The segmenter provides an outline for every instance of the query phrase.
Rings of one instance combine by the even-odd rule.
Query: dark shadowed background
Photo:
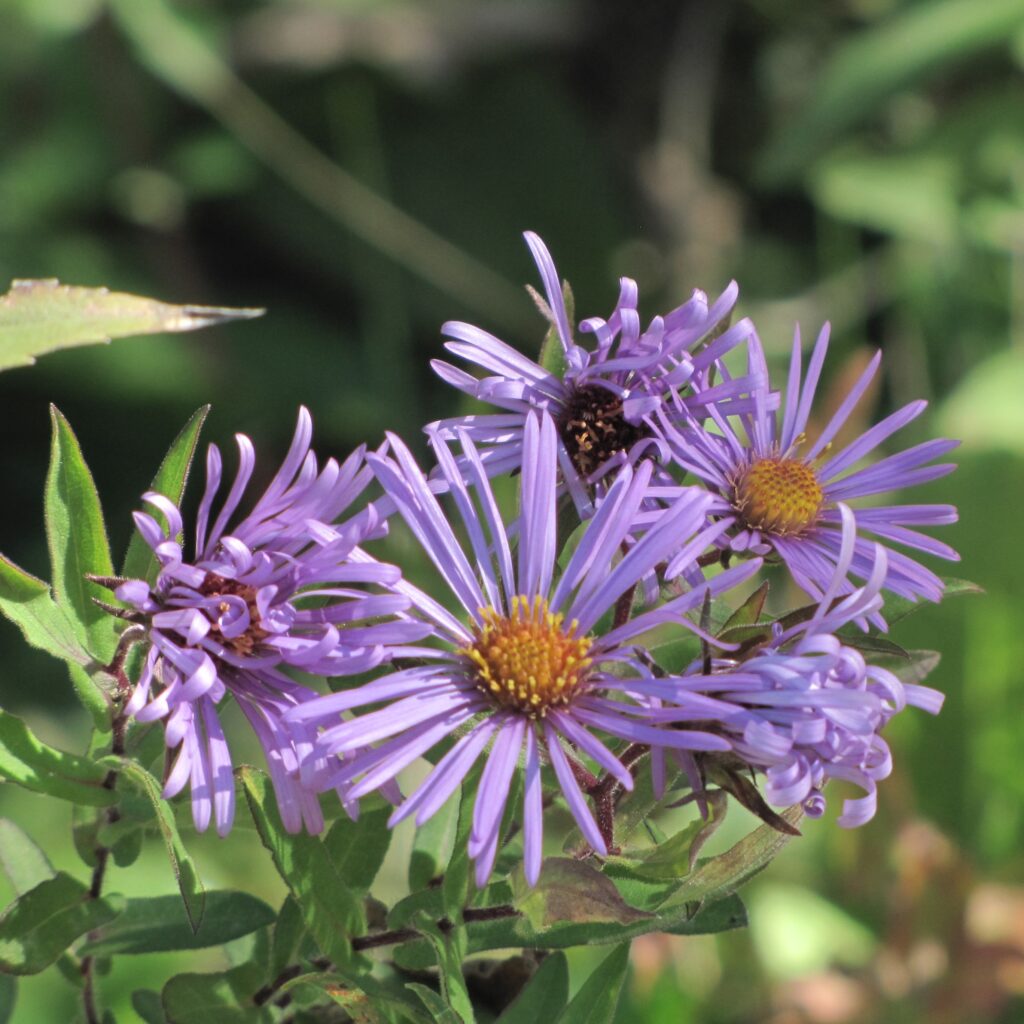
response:
[[[634,973],[617,1021],[806,1024],[1014,1022],[1024,1019],[1024,700],[1020,517],[1024,491],[1024,0],[639,0],[629,3],[546,0],[180,0],[5,0],[0,10],[0,278],[47,277],[195,303],[267,307],[264,319],[183,337],[132,340],[55,355],[0,377],[0,550],[34,573],[47,574],[41,513],[52,401],[72,420],[99,485],[115,550],[127,544],[133,511],[169,441],[197,405],[214,404],[205,437],[227,445],[236,429],[252,435],[267,475],[285,449],[300,402],[312,408],[318,453],[341,455],[391,429],[415,439],[423,423],[463,407],[429,370],[444,319],[469,319],[532,353],[544,329],[521,285],[538,282],[520,233],[530,227],[545,237],[585,316],[611,312],[620,273],[636,277],[647,317],[683,302],[694,286],[716,293],[732,278],[779,370],[799,320],[808,343],[826,318],[835,328],[825,404],[881,346],[885,378],[860,413],[860,425],[917,396],[933,402],[903,444],[937,434],[964,438],[958,474],[928,487],[921,500],[957,502],[963,521],[943,535],[964,553],[956,573],[984,584],[988,597],[956,599],[896,627],[900,644],[943,651],[933,682],[949,695],[938,721],[908,714],[890,733],[897,764],[872,825],[851,834],[817,822],[748,891],[751,929],[715,938],[648,937],[634,943]],[[44,737],[81,749],[88,732],[61,666],[23,648],[13,627],[1,624],[0,703],[23,712]],[[255,834],[239,829],[225,842],[204,837],[192,844],[208,879],[279,898]],[[46,845],[57,865],[73,865],[66,808],[0,787],[0,806]],[[128,992],[175,969],[218,965],[193,954],[124,960],[104,983],[105,999],[129,1021]],[[70,1020],[77,997],[54,973],[23,985],[18,1021]],[[109,882],[129,894],[173,890],[160,850],[153,850]]]

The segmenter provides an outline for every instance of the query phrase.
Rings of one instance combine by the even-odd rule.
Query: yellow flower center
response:
[[[810,464],[798,459],[775,457],[758,458],[740,471],[734,482],[733,506],[747,527],[778,535],[799,535],[814,523],[822,505],[824,495],[816,473]]]
[[[537,595],[532,602],[526,596],[515,596],[511,602],[511,613],[506,616],[489,607],[481,610],[482,625],[476,626],[473,643],[458,652],[473,661],[479,687],[501,706],[526,713],[532,717],[543,717],[549,708],[567,705],[584,683],[592,663],[588,655],[593,640],[576,634],[578,623],[574,620],[563,629],[564,615],[552,613],[545,599]]]

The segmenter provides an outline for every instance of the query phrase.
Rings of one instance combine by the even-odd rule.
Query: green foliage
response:
[[[324,844],[334,869],[353,893],[357,895],[365,895],[372,885],[387,852],[392,834],[387,822],[392,810],[391,806],[379,800],[364,801],[360,809],[358,820],[354,821],[346,817],[340,817],[332,826],[324,840]]]
[[[0,865],[17,895],[23,895],[45,880],[53,877],[54,871],[45,853],[13,822],[6,819],[0,819]]]
[[[306,926],[325,956],[341,967],[351,962],[353,955],[350,943],[351,937],[365,932],[365,919],[361,901],[339,874],[324,843],[308,834],[288,835],[281,822],[271,784],[265,774],[245,765],[239,771],[246,797],[262,842],[270,853],[278,872],[302,910]]]
[[[108,806],[116,801],[114,792],[104,787],[107,772],[96,763],[51,747],[41,742],[19,718],[0,710],[0,777],[34,791],[89,806]]]
[[[16,280],[8,293],[0,298],[0,370],[33,364],[37,356],[71,347],[94,344],[126,336],[187,331],[238,319],[248,319],[262,314],[263,310],[171,305],[133,295],[109,291],[105,288],[86,288],[62,285],[53,280]]]
[[[167,496],[171,501],[180,506],[202,428],[211,407],[206,405],[196,411],[182,429],[170,446],[148,490]],[[138,532],[133,531],[122,567],[122,576],[135,579],[154,580],[159,567],[156,557]],[[163,514],[153,508],[152,513],[161,521]]]
[[[590,976],[557,1020],[557,1024],[612,1024],[629,964],[629,943],[624,943],[607,956]]]
[[[67,421],[56,407],[51,407],[52,433],[51,461],[47,477],[45,511],[47,531],[56,599],[74,625],[84,646],[105,664],[114,653],[117,635],[112,617],[91,600],[108,596],[102,588],[86,579],[87,574],[113,576],[113,567],[100,502],[92,476],[85,462],[78,442]]]
[[[243,974],[234,970],[221,974],[185,973],[171,978],[163,988],[161,999],[167,1024],[269,1024],[271,1018],[268,1009],[248,1005],[250,993],[243,982]]]
[[[205,900],[205,892],[194,863],[184,846],[179,834],[172,809],[162,797],[160,784],[144,767],[128,759],[111,756],[101,762],[105,767],[118,772],[118,790],[126,784],[133,787],[149,800],[153,808],[158,826],[183,900],[185,910],[193,931],[198,931],[203,919]]]
[[[98,899],[91,897],[87,887],[65,873],[61,872],[37,885],[14,901],[0,916],[0,972],[22,975],[37,973],[56,961],[77,938],[115,918],[123,907],[123,899],[115,896]]]
[[[105,956],[197,949],[220,945],[269,925],[275,918],[273,910],[264,902],[246,893],[231,891],[211,891],[206,894],[205,912],[200,927],[194,931],[177,895],[128,899],[122,913],[114,920],[96,931],[82,948],[82,955]]]
[[[515,1000],[499,1017],[498,1024],[538,1024],[543,1021],[555,1021],[568,1000],[569,981],[567,961],[564,954],[557,952],[545,957],[536,972]]]
[[[914,6],[876,28],[857,35],[835,50],[810,95],[811,99],[798,118],[776,137],[761,159],[761,174],[769,180],[780,180],[799,172],[826,145],[834,141],[894,93],[976,53],[1003,44],[1015,30],[1024,27],[1024,4],[1019,0],[988,0],[982,5],[969,0],[942,0]]]

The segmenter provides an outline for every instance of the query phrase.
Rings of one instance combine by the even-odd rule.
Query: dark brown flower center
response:
[[[634,425],[624,418],[622,400],[607,390],[595,384],[582,384],[574,390],[558,422],[560,434],[573,463],[582,476],[587,477],[614,455],[629,450],[635,443],[650,435],[644,424]]]
[[[216,621],[211,622],[210,635],[218,642],[241,656],[250,656],[269,632],[261,627],[261,618],[257,607],[256,590],[253,586],[223,577],[209,571],[199,588],[200,593],[209,597],[239,597],[246,603],[249,616],[249,625],[243,633],[233,637],[225,637]],[[223,600],[219,605],[219,610],[224,613],[230,609],[229,603]]]

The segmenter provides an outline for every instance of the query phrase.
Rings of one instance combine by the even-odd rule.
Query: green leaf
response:
[[[131,997],[132,1007],[145,1024],[166,1024],[166,1018],[159,993],[148,989],[140,989],[132,992]]]
[[[93,660],[78,638],[71,622],[54,600],[49,585],[33,576],[0,555],[0,610],[22,633],[29,644],[69,663],[80,665],[90,664]],[[100,696],[105,721],[107,707]]]
[[[392,833],[387,823],[393,807],[381,801],[361,807],[358,820],[353,821],[347,817],[340,817],[331,828],[323,842],[336,871],[354,893],[363,895],[368,892],[386,855]]]
[[[697,818],[669,839],[631,858],[629,867],[640,877],[656,880],[680,880],[689,873],[700,849],[724,820],[728,806],[725,794],[719,791],[712,791],[708,796],[708,819]]]
[[[46,485],[45,515],[56,601],[69,617],[86,648],[104,664],[110,660],[116,647],[118,631],[115,620],[93,602],[92,598],[109,599],[109,595],[103,588],[85,579],[86,574],[113,576],[113,567],[100,502],[92,476],[85,462],[78,442],[67,421],[55,406],[51,406],[52,432],[51,456]]]
[[[938,0],[929,3],[913,4],[873,28],[859,33],[837,49],[810,90],[808,105],[775,138],[759,162],[759,174],[770,182],[781,182],[799,174],[825,148],[896,93],[929,76],[986,49],[1004,46],[1015,30],[1024,25],[1024,0]]]
[[[609,954],[593,972],[557,1020],[557,1024],[612,1024],[628,969],[629,959],[629,943],[624,943]]]
[[[206,904],[202,924],[194,932],[177,895],[129,899],[123,912],[113,921],[96,932],[81,950],[82,955],[105,956],[196,949],[219,945],[251,933],[271,923],[275,917],[272,908],[262,901],[246,893],[234,891],[211,891],[206,894]]]
[[[148,489],[163,495],[176,505],[180,506],[202,428],[211,407],[207,404],[195,412],[172,443]],[[155,580],[159,567],[158,559],[136,530],[131,537],[122,568],[122,576],[133,579]],[[151,508],[151,514],[162,522],[162,514]]]
[[[347,1009],[357,1024],[375,1024],[378,1019],[390,1021],[393,1016],[383,1017],[379,1015],[384,1009],[394,1011],[401,1018],[417,1024],[430,1024],[431,1019],[409,995],[404,988],[396,988],[379,979],[367,974],[350,975],[335,971],[327,973],[312,973],[301,975],[284,984],[279,990],[280,995],[287,995],[297,988],[308,986],[316,988]],[[352,999],[352,993],[364,993],[366,1000]],[[368,1015],[378,1012],[378,1017]]]
[[[473,817],[473,810],[480,778],[481,770],[473,769],[462,784],[459,811],[451,857],[444,874],[441,888],[444,912],[450,915],[459,915],[468,900],[471,881],[470,877],[471,869],[468,847]]]
[[[528,886],[520,868],[512,875],[513,905],[524,914],[534,929],[538,931],[557,925],[600,923],[631,924],[653,916],[626,904],[612,880],[583,861],[567,858],[546,858],[543,863],[540,876],[535,887]]]
[[[45,853],[13,822],[7,819],[0,819],[0,865],[18,895],[23,895],[43,882],[53,877],[55,873]]]
[[[463,964],[466,954],[465,928],[453,926],[443,930],[431,915],[420,913],[413,921],[414,926],[425,936],[433,949],[438,969],[442,997],[459,1019],[467,1024],[474,1024],[475,1016],[463,973]]]
[[[140,765],[126,758],[110,756],[103,759],[102,764],[119,772],[118,789],[122,789],[122,781],[135,786],[151,803],[181,894],[187,916],[193,930],[198,931],[203,918],[205,899],[205,893],[194,864],[180,837],[171,806],[161,795],[161,785],[152,774]]]
[[[931,602],[922,600],[914,602],[896,595],[887,594],[882,612],[889,626],[926,607],[933,607]],[[986,590],[977,584],[966,580],[952,577],[941,577],[944,587],[943,600],[955,597],[984,595]]]
[[[238,770],[260,839],[272,856],[276,868],[302,910],[306,925],[323,953],[340,967],[352,961],[351,936],[364,933],[365,923],[362,904],[336,870],[325,845],[316,838],[305,833],[290,835],[285,831],[279,815],[274,794],[267,776],[255,768],[244,766]]]
[[[723,630],[727,630],[731,627],[755,625],[759,622],[770,588],[769,581],[765,580],[736,610],[727,620],[724,625]]]
[[[793,837],[764,823],[722,854],[702,861],[662,909],[667,912],[673,908],[697,901],[717,901],[736,890],[765,867]],[[795,805],[783,813],[782,817],[795,827],[802,817],[802,809]]]
[[[114,338],[138,335],[188,331],[225,322],[259,316],[264,310],[172,305],[125,293],[111,292],[105,288],[88,288],[64,285],[55,280],[14,280],[9,292],[0,298],[0,370],[33,364],[37,356],[67,348],[106,342]]]
[[[20,975],[37,973],[56,961],[78,937],[108,922],[118,914],[124,901],[116,895],[94,900],[86,886],[65,873],[58,873],[21,896],[0,915],[0,971]]]
[[[17,979],[9,975],[0,975],[0,1024],[10,1024],[16,1003],[17,991]]]
[[[269,1009],[252,1006],[244,1007],[238,1004],[243,1000],[247,1000],[251,994],[238,984],[238,976],[234,970],[223,973],[210,974],[188,973],[175,976],[166,983],[160,996],[167,1024],[264,1024],[271,1019]]]
[[[545,299],[532,288],[527,288],[541,312],[550,325],[541,346],[538,363],[550,374],[560,379],[564,377],[567,367],[565,352],[551,311]],[[563,281],[562,288],[566,309],[568,322],[572,331],[574,321],[574,297],[568,281]]]
[[[293,897],[287,896],[283,902],[274,927],[270,956],[269,977],[276,978],[297,959],[301,944],[306,931],[302,911]]]
[[[414,892],[424,888],[432,881],[441,875],[442,868],[453,849],[453,838],[457,820],[458,806],[454,801],[449,800],[424,825],[417,827],[408,873],[409,889]]]
[[[452,1009],[439,994],[426,986],[418,983],[410,983],[407,987],[416,994],[427,1008],[435,1024],[466,1024],[461,1016]]]
[[[108,772],[97,763],[43,744],[19,718],[0,710],[0,777],[34,791],[78,803],[94,806],[108,806],[116,802],[116,794],[103,786]]]
[[[913,650],[908,653],[907,659],[889,661],[885,659],[880,659],[875,662],[878,666],[886,668],[894,674],[902,683],[919,684],[925,682],[930,674],[939,665],[941,658],[940,652],[928,650]]]
[[[568,997],[569,986],[568,965],[564,954],[557,952],[546,957],[523,990],[498,1018],[497,1024],[540,1024],[547,1021],[554,1021],[565,1007]]]

